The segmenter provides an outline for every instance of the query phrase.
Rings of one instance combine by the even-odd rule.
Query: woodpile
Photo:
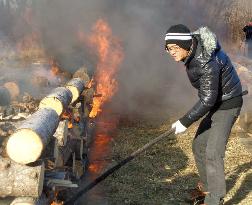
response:
[[[9,197],[4,200],[7,200],[10,205],[19,205],[23,204],[30,205],[40,205],[51,204],[53,199],[52,190],[62,190],[73,187],[79,186],[71,182],[70,176],[74,176],[76,180],[81,177],[85,168],[84,162],[87,151],[86,144],[88,132],[88,125],[83,123],[89,123],[88,118],[94,93],[93,88],[88,88],[90,81],[85,68],[81,68],[75,73],[70,81],[61,87],[55,88],[39,102],[34,99],[29,95],[24,95],[23,99],[19,97],[23,102],[13,101],[20,93],[19,87],[10,82],[0,88],[0,95],[4,97],[0,99],[0,104],[8,105],[1,108],[0,113],[0,136],[1,145],[0,150],[1,157],[0,162],[0,197]],[[4,128],[9,124],[12,125],[13,122],[15,126],[7,132]],[[44,190],[51,190],[49,195],[44,198]],[[64,114],[69,112],[70,118],[64,118]],[[72,123],[72,127],[68,126]],[[11,109],[9,113],[8,109]]]

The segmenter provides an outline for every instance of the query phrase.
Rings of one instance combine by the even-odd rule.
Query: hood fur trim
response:
[[[197,36],[198,36],[199,43],[202,45],[202,50],[204,57],[208,58],[211,57],[212,53],[216,50],[217,46],[217,38],[215,34],[211,31],[210,31],[208,27],[200,27],[199,29],[192,33]]]

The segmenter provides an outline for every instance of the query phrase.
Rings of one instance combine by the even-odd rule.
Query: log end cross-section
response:
[[[66,85],[66,88],[70,90],[72,94],[73,97],[71,103],[75,102],[79,97],[80,95],[83,91],[86,86],[87,86],[88,82],[83,80],[79,78],[73,78],[73,79],[69,81]]]
[[[56,114],[61,115],[66,108],[70,103],[72,100],[72,94],[70,90],[64,87],[59,87],[55,89],[49,94],[49,95],[42,99],[39,105],[39,108],[49,108],[53,109],[58,113]]]
[[[59,123],[59,118],[55,110],[49,109],[44,108],[36,112],[29,118],[10,136],[6,146],[6,150],[9,157],[15,162],[23,164],[27,164],[36,161],[40,156],[43,150],[53,136],[54,133]]]

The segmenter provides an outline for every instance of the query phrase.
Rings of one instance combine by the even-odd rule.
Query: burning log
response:
[[[83,91],[86,86],[87,86],[88,82],[83,80],[79,78],[74,78],[68,82],[66,86],[66,88],[68,88],[71,92],[73,97],[71,103],[75,102],[79,97]]]
[[[12,196],[23,196],[38,197],[41,195],[43,187],[44,177],[44,164],[42,164],[38,166],[32,167],[24,165],[19,164],[14,162],[9,159],[4,158],[0,158],[0,195],[1,197]]]
[[[51,94],[50,94],[41,100],[39,107],[40,108],[49,108],[54,109],[57,113],[60,116],[70,103],[72,100],[72,94],[70,90],[64,87],[59,87],[55,89],[54,89]]]
[[[50,140],[54,133],[59,123],[59,119],[58,115],[55,110],[45,108],[37,111],[29,118],[15,131],[13,135],[11,135],[7,143],[6,149],[9,157],[16,162],[23,164],[27,164],[35,161],[40,157],[43,150]]]

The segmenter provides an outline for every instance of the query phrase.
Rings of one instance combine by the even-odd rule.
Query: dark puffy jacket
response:
[[[192,52],[189,57],[185,61],[185,63],[187,74],[191,83],[198,91],[199,100],[189,111],[186,115],[181,118],[180,121],[184,126],[189,127],[191,124],[199,119],[211,110],[216,109],[221,109],[221,107],[225,109],[229,109],[235,107],[242,106],[242,89],[240,81],[235,69],[232,64],[229,58],[221,49],[220,45],[219,45],[215,35],[206,27],[202,27],[194,33],[194,40]]]

